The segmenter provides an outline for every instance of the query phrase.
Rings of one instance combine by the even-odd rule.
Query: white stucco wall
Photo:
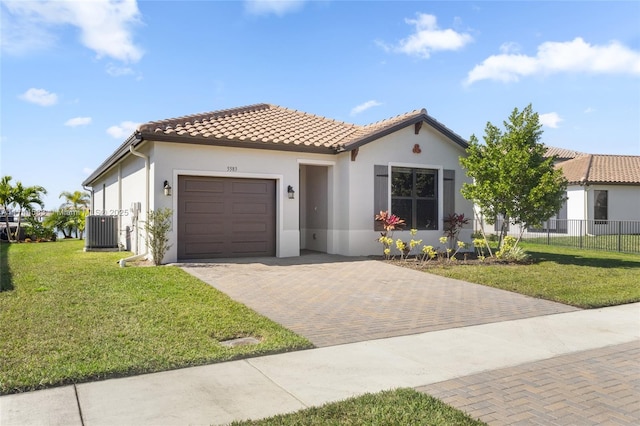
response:
[[[154,201],[152,203],[154,209],[166,207],[174,209],[173,223],[177,223],[177,194],[175,190],[171,197],[163,196],[163,184],[166,179],[174,189],[178,187],[178,175],[272,179],[276,181],[276,256],[280,257],[299,256],[300,247],[299,203],[300,199],[299,165],[301,161],[314,162],[312,161],[329,162],[334,160],[333,155],[309,154],[261,149],[249,149],[226,147],[217,147],[159,142],[155,144],[152,160],[152,181]],[[172,246],[165,257],[164,262],[173,262],[177,260],[177,234],[173,228],[169,236]],[[287,199],[287,185],[292,185],[297,194],[294,200]]]
[[[585,194],[584,187],[575,185],[572,185],[567,187],[567,219],[572,220],[585,220]]]
[[[276,181],[276,256],[281,257],[298,256],[301,247],[345,255],[372,255],[381,253],[381,247],[377,240],[379,233],[374,230],[374,165],[401,166],[438,169],[439,183],[439,230],[420,231],[417,237],[427,244],[437,246],[442,235],[442,193],[444,168],[455,170],[456,197],[455,211],[473,218],[472,205],[460,195],[459,189],[463,181],[469,181],[459,163],[459,157],[464,154],[464,149],[435,131],[425,124],[416,136],[413,125],[361,147],[355,161],[351,161],[351,153],[329,154],[312,154],[293,152],[146,141],[139,147],[139,151],[149,156],[149,209],[169,208],[173,210],[173,224],[177,223],[177,206],[178,175],[272,179]],[[129,247],[137,254],[145,251],[144,235],[142,223],[147,208],[145,191],[146,173],[143,159],[129,154],[94,183],[94,208],[121,213],[121,244]],[[177,260],[177,229],[172,228],[169,235],[171,247],[162,261],[171,263]],[[132,203],[140,203],[140,213],[136,222],[131,209]],[[294,200],[287,199],[287,185],[292,185],[297,194]],[[472,225],[461,233],[461,239],[469,242]],[[164,196],[164,180],[173,188],[172,196]],[[106,184],[106,204],[102,206],[102,183]],[[396,232],[397,236],[409,241],[408,231]],[[421,153],[412,153],[415,143],[420,145]],[[322,211],[322,215],[314,217],[315,206]]]
[[[123,248],[137,254],[145,252],[145,246],[144,233],[142,229],[146,211],[145,198],[145,176],[144,159],[129,155],[111,168],[98,180],[93,185],[93,209],[92,214],[114,216],[118,216],[118,241]],[[140,203],[140,213],[136,219],[131,209],[133,201]],[[149,153],[149,146],[140,148],[142,152]]]
[[[340,160],[349,172],[348,192],[348,214],[349,246],[342,254],[351,255],[372,255],[381,253],[381,247],[378,241],[379,233],[374,230],[374,165],[402,166],[434,169],[438,170],[439,229],[431,231],[419,231],[415,239],[422,239],[424,244],[439,246],[439,239],[443,234],[443,197],[443,169],[455,170],[455,183],[456,187],[455,208],[456,213],[462,213],[469,218],[473,217],[472,203],[464,199],[458,190],[464,182],[470,182],[459,162],[459,157],[465,154],[465,150],[424,123],[417,136],[412,125],[361,147],[355,161],[351,161],[348,153],[342,154]],[[408,242],[411,238],[408,230],[396,232],[394,236]],[[460,237],[463,241],[470,242],[471,223],[468,228],[462,231]],[[413,153],[414,144],[419,144],[421,153]]]
[[[592,190],[608,190],[608,220],[629,220],[640,221],[640,186],[622,185],[594,185],[589,188]],[[593,203],[594,197],[590,196],[590,215],[593,215]]]

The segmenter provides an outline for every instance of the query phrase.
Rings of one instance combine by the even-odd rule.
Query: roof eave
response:
[[[248,149],[261,149],[282,151],[329,154],[334,154],[338,151],[333,147],[298,144],[288,144],[269,142],[257,142],[245,140],[240,140],[220,138],[201,138],[189,136],[173,135],[169,135],[154,133],[141,133],[141,137],[145,140],[163,142],[167,142],[198,145],[232,147]]]
[[[344,149],[350,151],[380,138],[388,135],[413,124],[423,121],[425,121],[435,129],[450,139],[465,150],[469,147],[468,142],[426,113],[422,113],[414,117],[411,117],[398,123],[346,144],[344,144]]]
[[[129,146],[138,146],[143,140],[139,132],[137,130],[127,138],[113,153],[110,157],[109,157],[90,174],[88,178],[83,181],[82,186],[89,186],[105,172],[117,163],[129,153]]]

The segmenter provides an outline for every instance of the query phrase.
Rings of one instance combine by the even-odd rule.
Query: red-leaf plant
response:
[[[384,245],[384,253],[387,258],[389,257],[390,247],[393,242],[392,236],[395,229],[400,229],[405,226],[405,221],[399,218],[398,216],[391,214],[387,211],[380,211],[380,213],[375,216],[375,220],[382,222],[384,232],[381,232],[381,236],[378,240]]]

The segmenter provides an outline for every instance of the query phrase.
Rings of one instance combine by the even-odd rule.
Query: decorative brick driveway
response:
[[[179,264],[183,269],[253,309],[312,341],[316,346],[320,347],[425,332],[578,310],[572,307],[483,286],[433,275],[364,258],[352,258],[314,253],[295,258],[278,259],[270,258]]]
[[[466,412],[474,418],[479,418],[492,426],[520,424],[525,425],[638,425],[640,420],[640,341],[628,343],[564,355],[545,360],[468,376],[422,387],[418,389]]]

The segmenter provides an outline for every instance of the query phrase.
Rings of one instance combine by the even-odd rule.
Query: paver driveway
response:
[[[364,258],[355,258],[313,253],[294,258],[265,258],[238,260],[228,260],[179,264],[183,269],[253,309],[312,341],[314,345],[320,347],[500,321],[510,320],[577,310],[572,307],[492,288],[437,276]]]

